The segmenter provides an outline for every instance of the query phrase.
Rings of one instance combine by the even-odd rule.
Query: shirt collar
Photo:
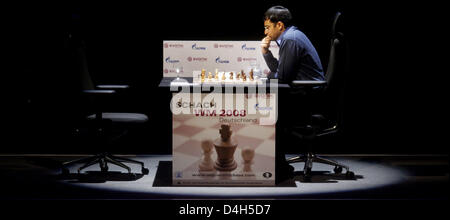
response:
[[[284,32],[277,38],[276,42],[279,47],[281,44],[282,39],[283,41],[284,36],[288,30],[292,28],[294,26],[288,26],[290,27],[286,28]]]

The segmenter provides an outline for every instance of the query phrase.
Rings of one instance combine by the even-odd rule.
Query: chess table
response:
[[[252,123],[232,123],[233,137],[238,143],[234,156],[237,166],[234,170],[225,172],[220,170],[206,171],[199,171],[199,165],[202,161],[204,155],[201,146],[203,140],[208,139],[213,141],[219,138],[219,129],[222,123],[219,114],[212,117],[194,117],[191,115],[174,115],[170,114],[171,121],[167,120],[171,125],[173,162],[173,172],[172,178],[174,185],[191,185],[214,186],[242,185],[247,186],[275,186],[275,124],[269,125],[263,125]],[[247,78],[245,82],[241,80],[215,80],[214,78],[202,80],[199,78],[189,77],[178,79],[174,77],[161,79],[159,87],[166,91],[174,94],[185,91],[190,93],[194,92],[207,93],[212,91],[211,87],[222,89],[222,92],[229,92],[231,87],[234,93],[253,93],[258,92],[258,87],[266,86],[266,93],[273,92],[270,87],[270,83],[265,79],[256,78],[252,81]],[[241,154],[244,148],[250,149],[255,153],[251,164],[244,162]],[[279,90],[290,89],[289,85],[285,84],[277,84]],[[211,156],[211,161],[216,161],[217,157],[217,152],[213,149]],[[167,106],[171,103],[167,101]]]

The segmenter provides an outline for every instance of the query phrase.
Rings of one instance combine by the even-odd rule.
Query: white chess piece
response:
[[[199,165],[199,171],[214,171],[214,162],[211,157],[212,152],[213,148],[213,142],[210,140],[204,140],[201,145],[203,152],[203,157],[200,164]]]
[[[252,172],[252,168],[251,167],[253,163],[254,153],[255,155],[254,149],[252,149],[248,147],[244,147],[241,152],[241,155],[243,159],[243,172]]]

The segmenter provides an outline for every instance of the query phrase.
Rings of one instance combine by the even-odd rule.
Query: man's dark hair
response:
[[[279,21],[283,22],[286,27],[291,26],[292,16],[289,10],[286,8],[282,6],[274,6],[270,8],[265,12],[264,19],[265,20],[269,19],[272,23],[276,23]]]

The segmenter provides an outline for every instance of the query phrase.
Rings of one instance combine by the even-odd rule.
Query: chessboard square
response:
[[[175,134],[173,134],[173,147],[174,149],[178,147],[190,139],[187,137]]]
[[[276,133],[273,133],[272,136],[269,137],[269,139],[274,140],[276,140]]]
[[[196,140],[189,139],[189,140],[185,142],[173,150],[174,153],[182,153],[188,155],[194,156],[198,158],[200,158],[202,154],[201,142]]]
[[[180,169],[180,171],[187,172],[195,172],[195,173],[199,172],[199,165],[201,162],[201,160],[196,160],[195,162],[190,164],[190,166],[187,166],[182,169]]]
[[[275,132],[275,127],[273,126],[266,126],[254,125],[250,125],[243,128],[236,132],[236,133],[240,135],[252,137],[260,139],[269,139]]]
[[[256,148],[255,153],[262,154],[260,155],[272,156],[272,158],[275,154],[275,141],[273,140],[268,139],[263,142]]]
[[[181,125],[176,128],[173,129],[173,134],[176,134],[181,135],[186,137],[190,137],[204,129],[202,128],[186,125]]]
[[[255,172],[274,172],[275,170],[275,156],[268,156],[260,154],[255,154],[255,156],[253,160],[252,169]]]
[[[238,148],[244,149],[242,148],[246,147],[250,147],[251,149],[255,149],[264,141],[261,139],[255,138],[246,136],[238,135],[234,135],[234,138],[238,144]]]
[[[198,158],[196,157],[180,153],[175,153],[174,151],[173,158],[173,170],[174,172],[181,171],[185,170],[185,168],[190,166],[198,161]]]
[[[186,121],[185,122],[186,126],[187,125],[204,128],[209,128],[214,126],[218,124],[218,122],[217,118],[211,117],[195,117],[190,119]]]
[[[220,137],[220,135],[219,130],[207,128],[205,129],[204,129],[200,132],[197,133],[191,137],[193,140],[197,140],[201,142],[201,141],[208,140],[214,141],[215,140]]]
[[[179,121],[175,121],[174,119],[172,127],[174,129],[180,126],[181,125],[183,124]]]

